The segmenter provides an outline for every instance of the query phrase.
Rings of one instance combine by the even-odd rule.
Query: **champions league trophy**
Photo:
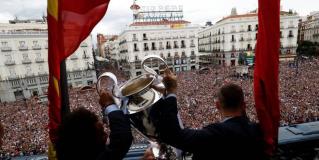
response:
[[[164,87],[164,85],[162,82],[162,77],[157,74],[154,70],[145,65],[146,60],[156,59],[163,63],[165,68],[163,69],[167,69],[168,67],[165,61],[161,57],[154,55],[148,55],[150,56],[145,56],[141,62],[142,68],[147,72],[129,80],[121,86],[118,86],[118,82],[116,76],[110,72],[106,72],[101,75],[98,79],[96,88],[99,93],[102,88],[100,80],[107,78],[112,79],[113,83],[112,89],[109,89],[113,96],[115,102],[123,111],[128,111],[132,127],[136,129],[139,133],[148,139],[149,141],[157,143],[158,139],[158,135],[156,133],[156,128],[153,123],[150,117],[150,112],[152,105],[158,101],[162,96],[162,94],[151,87],[153,85]],[[158,148],[152,148],[154,156],[160,159],[163,154],[172,154],[165,151],[161,151],[165,148],[171,148],[164,144],[160,144]]]

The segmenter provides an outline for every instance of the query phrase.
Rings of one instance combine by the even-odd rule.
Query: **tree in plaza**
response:
[[[298,45],[297,51],[300,55],[313,56],[318,56],[319,54],[319,44],[316,42],[312,43],[314,42],[308,41],[304,41]]]

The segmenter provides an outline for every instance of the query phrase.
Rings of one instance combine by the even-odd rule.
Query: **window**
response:
[[[170,41],[167,41],[166,45],[166,49],[171,49],[171,46]]]
[[[39,71],[43,71],[43,65],[41,64],[38,65]]]
[[[232,34],[231,42],[234,42],[235,40],[235,36],[233,35]]]
[[[181,48],[185,48],[186,46],[185,45],[185,41],[183,39],[181,42]]]
[[[248,31],[251,31],[251,25],[248,25]]]
[[[23,53],[23,59],[28,59],[28,54],[27,53]]]
[[[10,55],[5,55],[5,56],[7,60],[7,61],[11,61],[12,60],[12,56]]]
[[[136,76],[141,75],[143,73],[139,72],[136,72]]]
[[[293,33],[292,30],[289,30],[289,34],[288,37],[293,37]]]
[[[258,31],[258,24],[256,24],[255,27],[255,31]]]
[[[143,40],[147,40],[147,38],[146,33],[143,33]]]
[[[179,63],[179,59],[175,59],[175,65],[178,65]]]
[[[15,69],[12,67],[9,68],[9,73],[11,76],[15,76],[16,74]]]
[[[135,60],[137,61],[138,60],[138,56],[135,56]]]
[[[33,41],[33,45],[36,46],[38,45],[38,41]]]
[[[1,43],[3,47],[4,47],[8,46],[8,42],[4,41],[1,42]]]
[[[155,42],[152,42],[152,50],[156,50]]]
[[[195,56],[195,52],[193,51],[191,51],[191,56]]]
[[[133,40],[137,40],[136,35],[137,34],[133,34]]]
[[[19,41],[20,46],[23,47],[25,46],[25,41]]]
[[[252,48],[251,49],[251,44],[247,44],[247,50],[251,50]]]
[[[182,68],[182,71],[186,71],[187,69],[186,65],[185,67],[184,65]]]
[[[148,45],[147,43],[144,43],[144,51],[148,51],[149,50]]]
[[[159,48],[162,49],[163,49],[163,43],[161,42],[159,42]]]
[[[195,47],[194,41],[193,38],[190,42],[190,47]]]
[[[134,43],[134,51],[138,51],[138,48],[136,43]]]
[[[178,48],[178,42],[176,41],[174,41],[174,48]]]
[[[25,68],[26,74],[31,74],[32,69],[31,71],[31,65],[26,65]]]

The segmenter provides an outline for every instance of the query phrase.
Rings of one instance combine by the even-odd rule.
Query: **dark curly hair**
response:
[[[60,125],[58,129],[58,136],[57,140],[56,145],[57,156],[59,160],[70,160],[74,159],[79,160],[85,160],[96,159],[99,154],[105,149],[105,141],[106,137],[103,131],[103,127],[97,116],[94,113],[83,108],[79,108],[67,115],[63,121]]]

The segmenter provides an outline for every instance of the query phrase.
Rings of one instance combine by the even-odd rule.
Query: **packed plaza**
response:
[[[231,82],[238,84],[243,88],[247,107],[247,115],[253,121],[257,121],[257,118],[254,106],[253,87],[253,69],[250,70],[248,76],[241,77],[236,75],[234,67],[208,67],[210,70],[197,70],[177,73],[178,77],[178,94],[177,92],[179,111],[185,127],[196,128],[200,128],[212,122],[219,122],[221,118],[214,104],[214,100],[218,90],[223,84]],[[47,104],[38,102],[40,101],[36,96],[26,100],[0,104],[0,118],[5,128],[4,146],[2,148],[0,157],[9,156],[15,156],[39,154],[47,152],[48,134],[48,130],[47,126],[48,118],[47,114],[48,112]],[[291,62],[282,62],[280,65],[280,97],[281,117],[280,126],[319,120],[319,107],[318,90],[319,58],[312,59],[305,59],[298,62],[298,69],[296,64]],[[69,88],[70,106],[72,110],[78,107],[85,107],[94,112],[102,118],[102,116],[98,102],[98,94],[94,85],[89,87],[75,88]],[[120,81],[123,82],[127,79],[120,71],[108,66],[104,71],[109,71],[115,73]],[[144,143],[148,141],[134,131],[134,143]]]

